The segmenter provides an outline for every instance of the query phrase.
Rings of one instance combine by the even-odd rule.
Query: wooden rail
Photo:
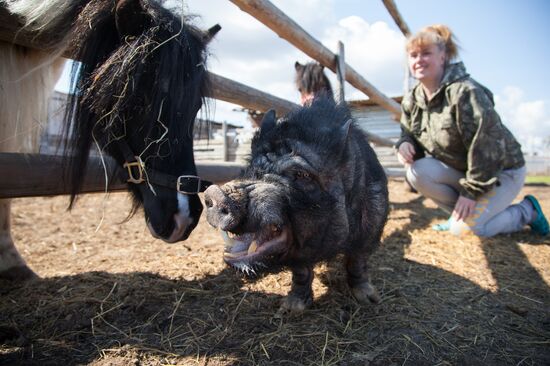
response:
[[[216,99],[221,100],[242,106],[248,109],[264,112],[274,108],[278,117],[286,114],[292,110],[301,107],[297,104],[289,101],[269,94],[229,79],[210,72],[210,76],[212,83],[212,97]]]
[[[4,198],[59,195],[70,193],[68,184],[64,180],[63,157],[55,155],[28,154],[16,153],[0,153],[0,165],[2,169],[2,177],[0,181],[0,199]],[[88,167],[85,177],[82,193],[106,192],[105,173],[110,177],[108,191],[126,190],[128,185],[120,179],[121,170],[111,157],[106,157],[105,161],[107,169],[105,170],[101,161],[98,157],[91,157],[88,163]],[[235,163],[210,163],[198,162],[197,167],[198,175],[203,179],[218,183],[223,183],[235,178],[244,170],[244,165]]]
[[[405,37],[408,37],[411,33],[409,28],[399,12],[395,3],[393,0],[382,0],[383,3],[396,24],[399,28]]]

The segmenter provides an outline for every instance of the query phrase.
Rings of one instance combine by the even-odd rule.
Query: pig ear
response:
[[[273,128],[275,126],[276,122],[276,113],[274,109],[271,109],[267,112],[266,112],[262,120],[261,125],[261,135],[263,135]]]
[[[352,119],[348,119],[344,124],[339,130],[339,140],[341,144],[345,144],[347,140],[350,130],[351,125],[352,123]]]

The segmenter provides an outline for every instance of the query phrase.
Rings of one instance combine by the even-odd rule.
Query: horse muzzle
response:
[[[173,216],[174,224],[175,224],[172,233],[168,236],[159,235],[154,229],[152,225],[148,221],[147,225],[149,229],[152,236],[158,239],[160,239],[168,243],[174,243],[180,241],[186,240],[192,230],[194,222],[193,218],[178,213]]]

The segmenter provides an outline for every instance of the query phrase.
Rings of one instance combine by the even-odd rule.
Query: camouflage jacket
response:
[[[405,96],[402,102],[401,128],[402,132],[396,147],[406,141],[414,145],[417,152],[415,159],[423,156],[426,151],[435,158],[458,170],[465,172],[466,177],[459,182],[462,188],[460,194],[468,198],[475,199],[492,188],[497,182],[499,173],[505,169],[514,169],[522,167],[525,163],[520,145],[511,133],[502,123],[494,108],[493,95],[489,90],[471,78],[465,69],[462,62],[448,65],[439,88],[428,102],[423,89],[419,83]]]

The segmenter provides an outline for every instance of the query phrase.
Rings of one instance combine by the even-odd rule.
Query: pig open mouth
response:
[[[227,231],[222,231],[222,236],[225,242],[224,260],[229,264],[240,268],[244,268],[257,265],[262,265],[262,261],[276,255],[284,253],[289,246],[290,230],[286,227],[280,227],[276,225],[271,225],[252,233],[251,232],[238,234]]]

